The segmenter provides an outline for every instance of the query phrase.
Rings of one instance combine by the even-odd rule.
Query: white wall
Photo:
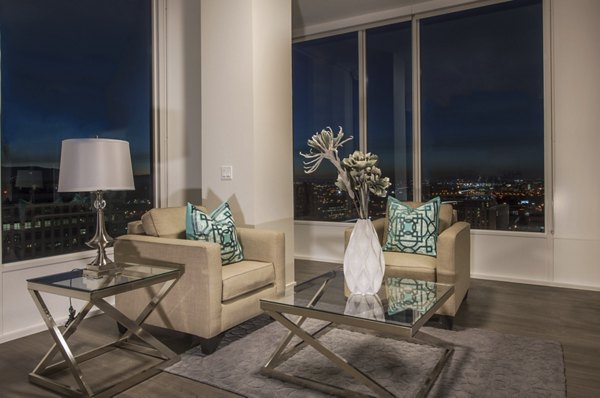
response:
[[[0,279],[2,283],[0,303],[2,304],[2,327],[0,337],[0,343],[47,329],[37,309],[27,288],[27,279],[44,276],[50,274],[69,271],[75,268],[84,268],[95,256],[94,252],[89,251],[84,253],[78,253],[4,265]],[[55,320],[59,324],[63,324],[68,316],[69,302],[68,298],[55,295],[41,294]],[[82,307],[83,302],[73,299],[73,306],[77,310]],[[111,257],[113,252],[109,251]]]
[[[555,228],[554,251],[554,277],[556,281],[577,285],[600,286],[600,207],[597,203],[600,198],[600,155],[600,71],[600,2],[596,0],[552,0],[554,96],[554,133],[555,143],[554,164],[555,176],[554,205]]]
[[[354,223],[323,222],[295,221],[295,235],[296,239],[295,246],[295,257],[299,259],[311,260],[342,263],[344,252],[344,233],[345,229],[354,227]]]
[[[551,69],[550,88],[548,97],[552,138],[549,142],[547,175],[554,189],[550,196],[554,203],[549,209],[554,219],[554,234],[507,234],[498,232],[472,231],[472,273],[474,277],[594,289],[600,289],[600,228],[600,207],[596,203],[600,195],[600,157],[597,153],[600,148],[600,113],[597,108],[600,103],[600,22],[600,0],[550,0],[545,4],[550,6],[550,57]],[[343,257],[343,231],[346,225],[295,222],[296,257],[341,262]],[[342,20],[326,25],[328,30],[348,27]],[[436,1],[419,5],[433,10]],[[306,27],[306,32],[319,33],[315,27]],[[360,23],[373,23],[374,19],[363,19]]]

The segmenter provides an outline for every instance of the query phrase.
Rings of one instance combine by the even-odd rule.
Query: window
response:
[[[39,0],[0,0],[0,123],[2,174],[2,261],[6,263],[90,249],[84,244],[94,234],[95,214],[92,209],[89,193],[57,193],[60,150],[62,139],[96,137],[122,139],[130,143],[136,191],[108,193],[106,215],[108,232],[114,237],[125,234],[127,222],[139,218],[142,213],[151,207],[153,194],[151,172],[151,117],[152,45],[151,0],[70,1],[64,0],[43,1]]]
[[[416,17],[413,21],[390,25],[294,44],[294,145],[306,145],[308,126],[299,124],[311,119],[305,109],[321,109],[323,99],[341,104],[355,97],[341,97],[342,90],[335,98],[304,94],[331,90],[329,84],[313,79],[307,72],[306,65],[299,65],[297,52],[327,42],[327,54],[310,59],[326,59],[332,64],[337,57],[336,51],[359,53],[359,43],[347,41],[338,47],[339,37],[364,37],[364,51],[357,63],[365,65],[366,96],[357,103],[358,109],[366,109],[366,129],[361,132],[367,151],[377,154],[383,175],[389,177],[392,183],[389,193],[401,200],[426,200],[439,195],[444,201],[453,202],[459,219],[468,221],[474,229],[544,232],[544,109],[543,24],[541,0],[525,0],[517,2],[507,2],[426,18]],[[301,195],[296,190],[296,219],[347,220],[352,217],[326,218],[328,201],[314,201],[321,204],[320,212],[299,212],[311,199],[311,193],[306,188]],[[374,217],[383,215],[385,201],[371,198],[370,214]],[[301,187],[307,177],[295,172],[296,188]],[[332,169],[331,175],[321,175],[333,186],[335,175]],[[410,34],[415,26],[418,30],[418,41]],[[419,125],[413,126],[414,112],[419,116]],[[411,87],[416,78],[420,87]],[[412,64],[419,64],[419,70],[413,70]],[[323,112],[322,117],[330,117],[331,113]],[[302,158],[294,156],[295,162],[300,163]],[[413,59],[413,54],[419,54],[419,59]],[[332,122],[320,121],[326,126]]]
[[[308,151],[307,140],[314,134],[329,126],[337,133],[338,127],[342,126],[346,137],[353,136],[355,140],[347,142],[339,156],[343,158],[358,148],[359,119],[358,104],[358,40],[356,32],[322,39],[293,44],[293,108],[294,148],[294,179],[295,219],[335,221],[343,221],[356,216],[353,208],[345,193],[339,191],[334,184],[336,176],[335,168],[329,164],[323,164],[316,173],[304,174],[302,159],[297,153]]]
[[[410,22],[366,30],[367,100],[367,151],[377,154],[379,158],[378,164],[382,171],[382,175],[390,178],[391,185],[388,190],[389,194],[401,200],[412,200],[413,195],[412,120],[412,70],[411,47],[411,26]],[[372,218],[384,217],[387,198],[381,198],[371,195],[369,213]]]
[[[542,6],[540,1],[524,1],[491,6],[420,20],[421,84],[421,122],[422,190],[424,199],[440,195],[444,200],[454,201],[460,218],[471,223],[472,228],[529,231],[544,231],[544,127]]]

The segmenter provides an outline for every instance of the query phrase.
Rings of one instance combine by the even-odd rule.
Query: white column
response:
[[[200,108],[201,104],[200,69],[201,65],[200,52],[200,3],[196,0],[167,0],[159,1],[156,11],[158,22],[155,35],[158,44],[155,48],[157,55],[154,66],[158,77],[155,89],[158,117],[156,122],[157,136],[155,152],[158,154],[155,172],[159,177],[158,192],[159,206],[164,207],[184,206],[186,202],[201,203],[201,117]]]
[[[598,175],[600,160],[598,153],[600,146],[600,113],[597,108],[600,103],[600,79],[597,74],[600,69],[600,23],[600,3],[596,0],[551,0],[553,40],[552,45],[554,108],[554,197],[555,236],[554,243],[554,281],[578,285],[600,287],[600,269],[597,264],[600,253],[600,230],[597,225],[600,218],[600,208],[597,204],[600,193],[600,179]]]
[[[237,224],[258,228],[281,230],[286,233],[286,282],[294,281],[293,262],[293,200],[291,86],[291,2],[287,0],[201,0],[201,70],[202,102],[201,110],[202,128],[202,188],[203,204],[211,209],[226,200],[230,203]],[[221,180],[221,166],[232,166],[232,180]]]

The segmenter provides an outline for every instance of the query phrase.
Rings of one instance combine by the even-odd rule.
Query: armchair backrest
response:
[[[146,235],[157,237],[185,239],[186,227],[185,217],[186,211],[186,205],[180,207],[158,208],[153,208],[142,215],[141,222],[133,222],[128,225],[128,233],[138,234],[142,233]],[[198,205],[204,212],[206,209]]]

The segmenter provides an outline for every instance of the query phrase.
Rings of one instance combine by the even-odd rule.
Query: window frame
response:
[[[422,200],[421,149],[421,107],[420,54],[420,21],[427,18],[489,6],[508,2],[510,0],[489,0],[465,4],[393,18],[381,21],[349,27],[293,38],[294,43],[351,32],[357,32],[359,39],[359,75],[359,144],[361,151],[366,149],[367,135],[366,76],[365,72],[366,60],[365,36],[367,29],[404,22],[411,21],[412,35],[412,72],[413,146],[412,150],[413,162],[413,200],[418,201]],[[551,41],[550,16],[550,0],[542,0],[543,37],[542,41],[543,53],[543,59],[544,137],[544,223],[545,227],[543,232],[530,232],[524,231],[475,229],[470,232],[476,235],[515,236],[543,238],[553,235],[554,231],[553,204],[553,120],[551,111],[553,102],[552,89]],[[307,224],[330,223],[346,225],[344,222],[295,220],[296,224]]]

